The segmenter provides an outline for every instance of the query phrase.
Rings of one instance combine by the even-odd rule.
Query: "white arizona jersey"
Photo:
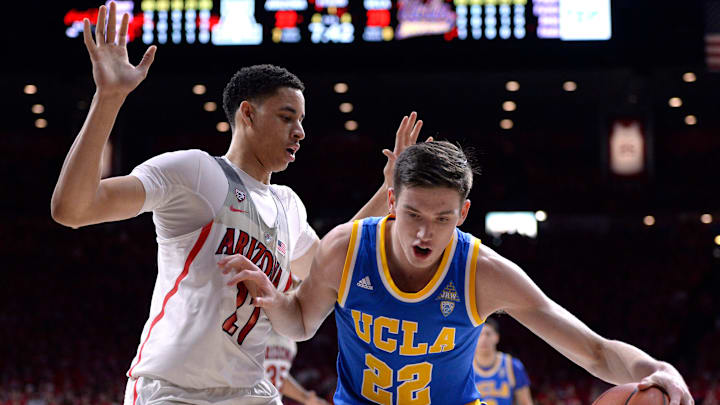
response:
[[[272,330],[267,343],[265,354],[265,377],[272,382],[278,390],[280,390],[288,376],[293,361],[297,352],[297,345],[295,341]]]
[[[213,220],[194,232],[165,241],[158,246],[158,274],[151,303],[150,316],[144,327],[137,353],[128,372],[129,377],[136,378],[140,376],[162,379],[185,388],[250,387],[262,380],[264,372],[265,345],[272,326],[263,310],[253,306],[244,284],[240,283],[234,288],[225,284],[233,274],[224,275],[216,264],[224,256],[240,253],[251,259],[269,278],[277,289],[285,291],[292,285],[289,269],[290,252],[287,214],[279,198],[273,194],[277,210],[276,222],[270,226],[265,224],[238,174],[222,158],[215,158],[227,178],[229,185],[225,203]]]

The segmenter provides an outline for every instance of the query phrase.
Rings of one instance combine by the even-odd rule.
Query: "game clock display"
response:
[[[530,38],[561,41],[601,41],[611,39],[612,33],[610,0],[384,0],[158,0],[126,1],[116,1],[119,14],[126,13],[130,14],[129,41],[140,41],[146,44],[202,44],[222,46],[253,46],[284,43],[291,44],[364,43],[400,41],[418,37],[437,37],[442,41],[522,41]],[[89,8],[73,8],[65,14],[66,35],[73,38],[82,34],[82,20],[88,17],[93,25],[97,20],[97,6]]]

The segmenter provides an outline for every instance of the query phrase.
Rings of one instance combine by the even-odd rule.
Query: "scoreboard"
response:
[[[396,42],[418,37],[435,37],[444,42],[555,40],[553,41],[606,41],[612,37],[611,0],[265,0],[149,0],[133,1],[117,0],[118,14],[128,13],[130,17],[128,40],[150,44],[175,44],[217,46],[275,46],[272,44],[339,44]],[[73,38],[82,35],[83,19],[88,17],[94,25],[97,20],[97,8],[74,8],[64,13],[65,35]]]

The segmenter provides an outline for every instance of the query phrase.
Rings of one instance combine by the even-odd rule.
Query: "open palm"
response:
[[[138,66],[133,66],[129,61],[126,44],[129,21],[129,15],[124,13],[120,26],[120,31],[116,33],[116,4],[112,1],[109,6],[109,14],[106,6],[100,6],[98,16],[95,39],[93,40],[89,19],[84,19],[84,41],[89,53],[93,67],[93,75],[97,90],[101,94],[125,96],[137,87],[147,75],[149,68],[153,61],[156,50],[155,46],[149,47]],[[107,22],[107,32],[105,32],[106,20]]]

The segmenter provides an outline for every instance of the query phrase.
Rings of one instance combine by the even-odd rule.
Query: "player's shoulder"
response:
[[[524,366],[521,360],[513,356],[511,356],[509,354],[506,356],[510,356],[512,362],[513,367],[516,369],[520,370],[524,369]]]
[[[321,247],[320,249],[323,255],[328,258],[344,258],[353,235],[357,235],[357,230],[359,227],[359,221],[349,222],[337,226],[327,233],[321,240]]]
[[[476,270],[478,275],[484,277],[486,281],[502,279],[506,277],[511,276],[521,271],[519,267],[510,260],[504,257],[485,244],[480,244],[476,262]]]
[[[271,184],[270,187],[275,193],[283,202],[286,206],[290,206],[294,205],[299,206],[304,206],[302,200],[296,192],[290,187],[286,185],[276,184]]]
[[[197,159],[195,160],[204,159],[214,159],[211,155],[204,151],[199,149],[186,149],[182,150],[171,151],[165,152],[156,156],[161,157],[169,157],[187,159]]]

